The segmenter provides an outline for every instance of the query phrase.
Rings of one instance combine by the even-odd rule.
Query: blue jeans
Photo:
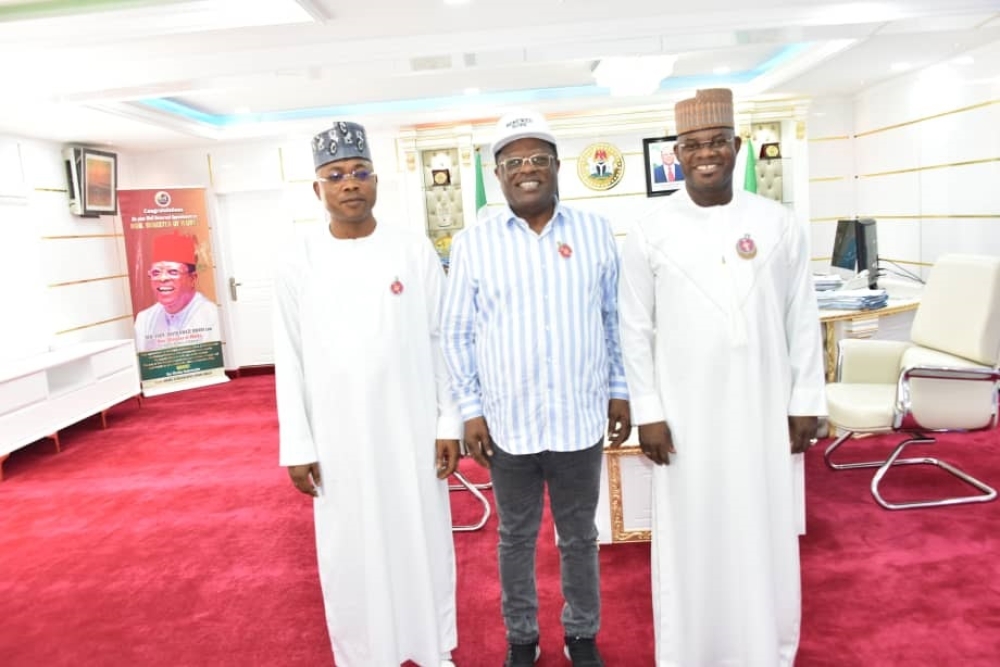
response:
[[[544,452],[526,455],[513,455],[494,444],[491,462],[491,475],[499,522],[498,560],[502,594],[502,609],[509,643],[532,643],[539,637],[535,560],[536,548],[543,507],[544,487],[547,483],[551,510],[558,535],[562,591],[565,602],[561,617],[566,636],[595,637],[600,623],[598,533],[595,521],[603,454],[603,440],[592,447],[576,452]]]

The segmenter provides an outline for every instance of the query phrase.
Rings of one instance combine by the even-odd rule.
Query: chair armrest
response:
[[[838,351],[837,382],[857,384],[896,384],[899,379],[901,361],[903,354],[913,344],[907,341],[872,340],[866,339],[843,339],[839,341]]]

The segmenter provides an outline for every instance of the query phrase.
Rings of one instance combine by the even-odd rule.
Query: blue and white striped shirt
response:
[[[442,317],[442,345],[464,421],[484,415],[493,440],[505,451],[515,454],[581,450],[596,444],[606,432],[609,398],[628,399],[621,351],[617,308],[618,252],[609,221],[599,216],[558,205],[552,219],[539,235],[507,207],[454,237],[450,255],[450,268]]]

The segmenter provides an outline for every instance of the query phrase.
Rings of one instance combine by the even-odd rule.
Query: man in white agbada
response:
[[[819,415],[825,414],[824,380],[817,304],[812,285],[806,238],[791,214],[778,203],[732,188],[732,176],[740,139],[734,135],[732,95],[728,89],[703,90],[676,105],[677,155],[686,177],[685,187],[640,221],[624,240],[619,302],[625,367],[641,449],[654,463],[652,581],[657,667],[772,667],[793,665],[799,641],[801,608],[798,538],[804,513],[796,486],[802,483],[802,453],[814,442]]]
[[[315,192],[329,213],[330,225],[301,237],[276,275],[275,366],[280,438],[280,461],[299,490],[314,497],[316,544],[329,633],[337,667],[396,667],[409,659],[422,667],[453,666],[450,653],[456,645],[455,567],[447,478],[457,467],[462,426],[438,344],[439,303],[444,275],[437,255],[426,237],[387,229],[373,217],[377,183],[363,126],[340,121],[314,138]]]

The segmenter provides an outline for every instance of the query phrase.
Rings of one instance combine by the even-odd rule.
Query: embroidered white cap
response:
[[[496,126],[494,142],[492,146],[492,152],[495,157],[505,146],[520,139],[531,138],[539,139],[555,145],[557,142],[543,115],[533,111],[522,110],[509,113],[500,118]]]

